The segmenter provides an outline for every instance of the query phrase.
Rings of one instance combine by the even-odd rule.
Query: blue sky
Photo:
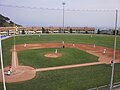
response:
[[[64,2],[66,3],[65,8],[65,10],[69,9],[72,10],[93,10],[114,10],[119,9],[120,11],[120,0],[0,0],[0,4],[6,5],[21,6],[30,7],[47,8],[53,8],[58,9],[56,8],[62,9],[62,2]],[[0,6],[0,13],[6,16],[10,17],[11,20],[16,22],[24,26],[62,26],[63,19],[61,18],[63,17],[62,10],[50,10],[34,9],[24,8],[10,7],[6,7]],[[86,26],[95,27],[114,27],[115,17],[115,12],[113,11],[106,12],[100,11],[93,11],[95,12],[88,11],[65,11],[65,26],[82,27]],[[120,26],[119,24],[120,22],[120,16],[118,13],[118,26]]]

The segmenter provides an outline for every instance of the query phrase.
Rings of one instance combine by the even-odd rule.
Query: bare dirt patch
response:
[[[48,53],[44,55],[45,57],[52,58],[57,58],[62,56],[62,54],[60,53]]]

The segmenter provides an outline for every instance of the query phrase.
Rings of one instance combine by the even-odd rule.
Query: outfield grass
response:
[[[99,86],[107,84],[110,82],[110,66],[108,65],[97,65],[95,66],[81,67],[77,68],[67,69],[51,71],[42,72],[38,72],[36,77],[34,79],[27,81],[16,83],[7,84],[7,86],[8,90],[85,90],[85,89]],[[0,88],[0,90],[2,90],[2,88]],[[119,74],[120,76],[120,71]]]
[[[56,66],[70,65],[75,64],[80,64],[85,63],[96,62],[98,61],[98,57],[85,52],[75,48],[57,48],[59,50],[57,51],[63,55],[63,56],[56,58],[50,58],[43,56],[46,54],[51,52],[55,52],[55,50],[56,48],[45,48],[43,49],[35,49],[31,50],[19,51],[18,54],[19,61],[21,65],[25,65],[34,67],[35,68],[51,67]]]
[[[114,42],[114,36],[106,35],[108,36],[102,35],[93,35],[93,37],[90,36],[92,35],[86,35],[80,34],[76,35],[72,34],[74,35],[60,35],[62,34],[58,35],[58,34],[56,35],[41,35],[41,37],[40,37],[37,35],[30,35],[26,36],[16,37],[17,44],[26,43],[36,43],[41,42],[39,43],[44,42],[61,42],[63,41],[73,43],[78,43],[89,44],[93,44],[95,43],[96,45],[108,47],[113,48]],[[117,49],[120,49],[120,42],[119,44],[120,40],[120,38],[118,35],[117,40],[118,43],[117,44]]]

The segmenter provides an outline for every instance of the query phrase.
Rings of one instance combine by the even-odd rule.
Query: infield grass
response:
[[[61,53],[63,56],[56,58],[49,58],[44,56],[45,54],[53,52],[51,53],[54,53],[56,48],[45,48],[43,49],[36,49],[21,51],[18,52],[18,56],[20,64],[23,65],[31,66],[35,68],[51,67],[56,66],[70,65],[75,64],[81,64],[85,63],[96,62],[98,61],[98,57],[85,52],[75,48],[57,48],[59,53]]]

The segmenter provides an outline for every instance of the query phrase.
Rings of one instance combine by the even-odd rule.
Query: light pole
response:
[[[66,3],[64,2],[62,3],[63,7],[63,34],[65,32],[64,29],[64,7]]]
[[[2,47],[1,38],[1,34],[0,37],[0,50],[1,62],[1,68],[2,74],[3,86],[4,90],[6,90],[6,89],[5,76],[4,71],[3,60]]]
[[[117,20],[118,14],[118,10],[116,10],[115,25],[115,30],[114,43],[114,48],[113,55],[113,59],[111,65],[112,63],[112,68],[111,77],[110,86],[110,90],[112,90],[113,86],[113,82],[114,72],[115,65],[114,67],[115,61],[116,56],[115,58],[116,54],[116,40],[117,28]]]

